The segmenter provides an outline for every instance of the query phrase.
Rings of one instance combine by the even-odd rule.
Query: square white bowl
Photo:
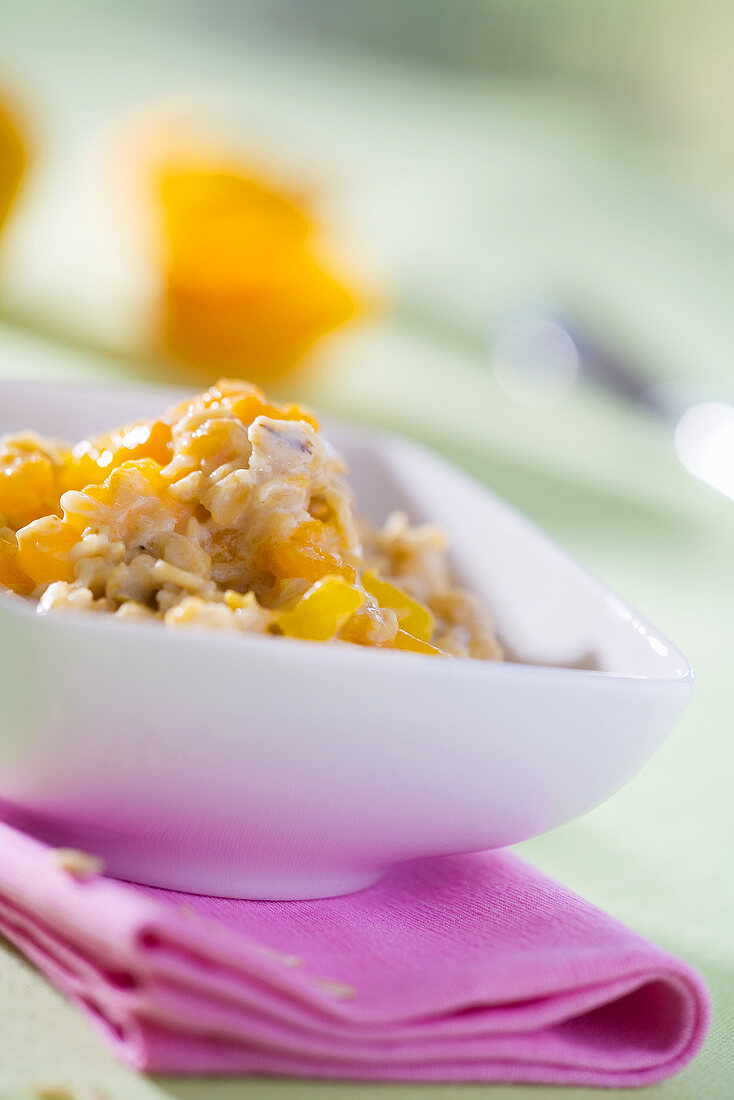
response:
[[[686,705],[694,679],[687,660],[668,640],[503,501],[433,454],[403,439],[342,424],[326,424],[325,434],[348,459],[359,508],[377,522],[398,506],[414,520],[433,519],[450,532],[456,569],[491,607],[513,662],[455,660],[341,644],[329,645],[266,636],[167,631],[158,623],[126,623],[92,613],[38,616],[30,602],[0,593],[0,817],[52,843],[83,848],[105,857],[109,873],[122,878],[197,893],[275,899],[336,895],[365,887],[398,861],[510,845],[569,821],[604,801],[638,771],[666,738]],[[0,432],[25,428],[72,439],[157,412],[180,397],[180,391],[0,382]]]

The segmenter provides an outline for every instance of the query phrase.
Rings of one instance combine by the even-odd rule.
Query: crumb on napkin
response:
[[[70,848],[53,849],[52,856],[56,866],[78,880],[84,881],[102,873],[106,865],[102,858],[82,851]]]
[[[287,967],[301,967],[304,961],[297,955],[280,951],[262,944],[258,944],[257,947],[258,952],[279,963]]]
[[[340,981],[328,978],[321,977],[317,977],[312,980],[321,988],[335,996],[345,999],[350,999],[356,996],[356,989],[352,986]]]

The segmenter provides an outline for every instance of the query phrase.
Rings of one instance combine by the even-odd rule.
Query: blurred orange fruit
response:
[[[354,315],[358,309],[355,297],[318,255],[315,227],[302,204],[246,173],[213,160],[177,158],[159,166],[154,176],[162,236],[162,271],[164,287],[160,337],[165,351],[174,360],[216,372],[239,373],[258,381],[271,379],[289,371],[319,337]]]
[[[0,100],[0,229],[4,223],[10,210],[24,171],[26,160],[25,150],[17,122],[13,117],[7,104]]]

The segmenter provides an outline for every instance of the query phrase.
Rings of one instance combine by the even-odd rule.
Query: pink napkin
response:
[[[705,1038],[710,1012],[706,988],[696,972],[507,852],[450,857],[401,866],[372,888],[348,897],[304,902],[252,902],[200,897],[125,884],[101,877],[80,881],[58,866],[51,849],[5,825],[0,825],[0,930],[82,1009],[123,1059],[144,1070],[183,1073],[248,1073],[373,1080],[530,1082],[638,1087],[674,1074],[693,1058]]]

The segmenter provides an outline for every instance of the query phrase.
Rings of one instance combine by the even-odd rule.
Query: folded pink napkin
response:
[[[524,1082],[632,1086],[654,1083],[680,1070],[700,1049],[710,1018],[705,985],[695,971],[506,852],[442,858],[398,867],[372,888],[345,898],[297,902],[252,902],[201,897],[125,884],[101,877],[82,881],[60,867],[52,849],[0,824],[0,930],[85,1012],[122,1057],[140,1069],[181,1073],[249,1073],[380,1080]]]

